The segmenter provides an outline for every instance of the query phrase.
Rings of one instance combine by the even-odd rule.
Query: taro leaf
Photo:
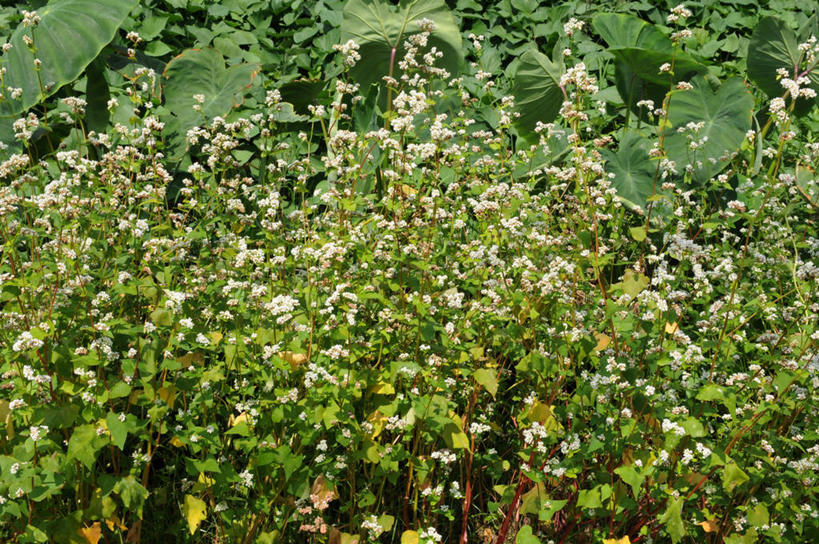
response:
[[[754,98],[747,89],[742,78],[734,77],[725,81],[717,91],[713,92],[705,79],[697,76],[692,81],[694,88],[690,90],[676,90],[669,94],[669,117],[672,127],[665,139],[665,147],[670,159],[676,162],[679,171],[683,171],[686,165],[697,161],[693,174],[694,180],[703,183],[720,172],[729,162],[728,157],[739,149],[751,125],[751,114],[754,104]],[[704,122],[704,126],[696,134],[689,131],[677,132],[688,124]],[[702,147],[693,152],[690,147],[691,139],[698,141],[708,138]]]
[[[86,121],[88,129],[99,132],[103,132],[108,125],[110,114],[108,107],[108,101],[110,98],[110,91],[109,86],[104,74],[105,68],[105,64],[102,58],[98,58],[89,65],[86,71],[86,99],[87,103],[86,112]]]
[[[653,99],[658,108],[664,95],[663,89],[669,89],[672,79],[680,80],[691,74],[704,72],[707,68],[682,51],[675,51],[673,43],[656,27],[634,16],[622,14],[604,13],[596,16],[591,23],[593,27],[609,46],[608,51],[614,55],[618,62],[616,66],[616,78],[618,90],[624,100],[628,101],[628,106],[633,109],[636,103],[642,99]],[[659,72],[660,66],[666,63],[674,64],[674,74]]]
[[[706,68],[689,55],[680,51],[675,52],[673,43],[656,27],[634,16],[622,14],[603,13],[596,16],[591,24],[609,46],[608,50],[620,61],[628,65],[635,74],[647,81],[666,86],[671,82],[669,73],[659,73],[659,67],[665,63],[673,63],[677,80],[694,72],[704,72]]]
[[[110,41],[136,2],[135,0],[60,0],[51,3],[39,10],[40,22],[33,30],[19,25],[11,37],[12,49],[4,55],[2,63],[7,70],[3,84],[7,87],[23,89],[20,98],[12,99],[8,96],[0,102],[0,115],[17,115],[59,90],[62,86],[75,80]],[[37,49],[36,57],[43,62],[39,74],[33,69],[34,55],[25,44],[23,40],[24,35],[33,35],[34,45]],[[40,81],[44,87],[41,93]]]
[[[257,65],[241,64],[226,68],[222,55],[216,49],[188,49],[169,62],[163,74],[165,98],[165,107],[174,114],[168,119],[167,124],[173,150],[171,156],[179,158],[185,147],[185,135],[189,129],[218,116],[225,116],[244,101],[244,97],[259,70]],[[192,98],[197,94],[204,95],[204,101],[201,105],[201,112],[194,111],[193,106],[198,103]]]
[[[351,71],[355,80],[364,88],[390,74],[391,58],[394,59],[393,77],[398,78],[401,73],[397,64],[405,55],[404,43],[409,36],[421,32],[415,22],[425,18],[434,21],[435,27],[428,40],[428,47],[436,47],[444,56],[436,62],[436,66],[445,68],[453,75],[458,73],[463,57],[460,29],[444,0],[402,0],[397,6],[386,0],[350,0],[345,4],[341,29],[342,41],[353,40],[359,44],[361,58]]]
[[[615,67],[615,84],[616,90],[623,102],[644,121],[649,122],[648,109],[644,107],[637,107],[637,103],[646,100],[651,100],[656,108],[661,107],[669,88],[668,84],[660,85],[641,78],[627,63],[617,61]]]
[[[324,86],[324,82],[300,79],[282,85],[279,89],[283,101],[291,103],[295,111],[300,114],[305,115],[310,114],[308,106],[317,104],[317,100]]]
[[[0,117],[0,143],[5,144],[0,146],[0,156],[6,154],[10,155],[19,152],[21,145],[19,140],[15,139],[13,126],[14,120],[13,118],[4,118]]]
[[[648,141],[634,132],[629,132],[621,140],[616,152],[606,149],[601,150],[601,154],[606,161],[606,171],[614,174],[613,186],[617,192],[618,198],[631,208],[646,211],[647,202],[655,188],[655,175],[658,167],[650,158],[648,152]]]
[[[555,119],[561,107],[564,98],[563,93],[559,85],[563,71],[563,67],[553,62],[545,55],[534,49],[529,49],[521,57],[513,77],[514,83],[512,90],[520,116],[516,122],[519,129],[524,136],[532,136],[538,122],[548,123]]]
[[[792,79],[802,56],[798,48],[798,39],[796,33],[783,21],[777,18],[768,16],[761,20],[750,39],[748,47],[747,70],[748,77],[752,80],[770,97],[782,96],[785,91],[781,84],[781,79],[776,72],[780,68],[784,68]],[[804,114],[816,103],[814,99],[799,98],[795,108],[796,114]],[[815,70],[809,75],[811,82],[810,87],[819,92],[819,75]]]

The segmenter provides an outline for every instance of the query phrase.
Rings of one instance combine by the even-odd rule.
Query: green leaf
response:
[[[473,375],[477,383],[483,386],[494,398],[496,395],[498,388],[498,381],[496,373],[493,369],[483,368],[475,371]]]
[[[578,494],[577,505],[583,508],[591,509],[594,508],[601,508],[602,504],[600,490],[599,486],[591,489],[581,489]]]
[[[391,530],[394,524],[395,519],[394,516],[384,514],[378,517],[378,524],[385,533]]]
[[[69,440],[67,453],[69,461],[74,458],[90,469],[94,466],[97,449],[94,444],[98,437],[95,425],[82,425],[74,428],[73,432]]]
[[[746,87],[742,78],[734,77],[727,80],[714,93],[705,78],[697,77],[691,81],[694,88],[690,90],[676,90],[670,93],[669,102],[669,119],[672,125],[672,130],[666,133],[665,146],[669,157],[676,162],[678,170],[682,172],[687,164],[694,164],[693,178],[699,183],[703,183],[715,176],[729,164],[728,157],[739,149],[751,125],[751,115],[754,105],[753,97]],[[690,123],[705,123],[698,132],[686,131],[681,133],[677,130],[685,128]],[[693,142],[703,141],[702,147],[693,152],[689,144]]]
[[[741,535],[736,533],[729,535],[724,538],[724,544],[755,544],[758,540],[758,533],[756,528],[751,527],[745,534]]]
[[[550,500],[541,500],[541,506],[542,508],[538,514],[539,521],[549,522],[558,511],[559,513],[568,502],[568,500],[562,500],[552,499]]]
[[[722,486],[724,491],[731,493],[738,486],[746,482],[751,478],[735,463],[731,463],[726,465],[722,473]]]
[[[386,0],[349,0],[344,7],[344,17],[341,28],[342,43],[352,39],[359,44],[361,58],[351,70],[353,77],[364,88],[375,82],[382,84],[382,77],[390,74],[390,63],[393,58],[393,75],[397,80],[401,74],[398,63],[405,55],[404,43],[409,36],[420,32],[416,23],[419,19],[431,19],[436,25],[428,40],[428,47],[435,47],[444,54],[435,65],[445,68],[454,76],[459,72],[463,57],[460,29],[444,0],[402,0],[397,6]]]
[[[163,74],[165,85],[165,105],[173,114],[168,124],[168,130],[174,140],[175,153],[176,159],[184,150],[186,132],[191,128],[219,116],[224,117],[234,108],[242,104],[246,93],[252,84],[259,69],[258,65],[240,64],[226,68],[222,55],[215,49],[188,49],[169,62]],[[194,111],[193,106],[198,103],[193,99],[196,94],[204,96],[200,112]]]
[[[635,241],[641,242],[645,240],[647,236],[646,230],[644,226],[637,227],[631,227],[629,230],[630,234]]]
[[[601,149],[601,154],[606,161],[605,167],[608,172],[614,174],[612,184],[617,193],[617,197],[630,208],[646,210],[647,201],[654,194],[659,194],[659,182],[655,188],[655,176],[657,172],[657,164],[650,159],[648,152],[649,142],[634,132],[628,132],[621,140],[616,152],[608,149]]]
[[[608,51],[614,55],[618,62],[615,66],[618,92],[632,110],[640,99],[649,98],[655,101],[655,106],[659,107],[662,99],[671,82],[680,80],[693,73],[701,73],[706,71],[706,67],[682,51],[676,51],[672,42],[655,26],[631,15],[610,13],[603,13],[594,17],[591,24],[595,30],[608,44]],[[660,66],[667,63],[674,65],[674,74],[659,72]]]
[[[769,16],[761,20],[750,39],[748,47],[747,68],[747,75],[753,81],[770,97],[782,96],[785,90],[777,73],[778,68],[784,68],[791,78],[797,68],[802,55],[798,48],[799,39],[794,31],[783,21],[777,18]],[[816,103],[815,99],[799,98],[795,110],[797,114],[804,114]],[[819,74],[814,70],[809,76],[811,82],[810,87],[819,92]]]
[[[655,26],[633,15],[609,13],[603,13],[594,17],[591,24],[595,30],[609,45],[608,51],[631,69],[634,74],[647,81],[666,86],[670,83],[671,74],[659,72],[660,65],[673,62],[676,79],[681,79],[688,74],[705,72],[706,67],[684,52],[676,51],[671,40],[667,37]]]
[[[442,433],[445,442],[450,449],[469,449],[469,439],[458,424],[452,420],[444,426]]]
[[[114,486],[113,491],[119,495],[125,508],[136,512],[138,517],[142,520],[143,514],[143,505],[149,494],[148,490],[144,487],[132,476],[128,476],[119,480]]]
[[[554,120],[557,116],[564,100],[563,92],[559,86],[564,67],[553,62],[545,55],[534,49],[529,49],[520,58],[512,78],[514,82],[511,93],[515,98],[516,108],[520,115],[515,124],[524,136],[532,136],[538,122],[548,123]]]
[[[61,0],[52,2],[37,11],[42,19],[34,29],[19,25],[10,38],[12,49],[2,57],[2,64],[7,70],[3,81],[5,97],[0,103],[0,115],[7,116],[17,115],[56,92],[63,86],[75,80],[98,55],[105,45],[109,43],[130,11],[136,4],[136,0]],[[32,35],[37,52],[36,57],[43,63],[38,75],[33,64],[35,57],[23,40],[24,35]],[[19,98],[11,99],[4,87],[20,88],[23,92]]]
[[[633,492],[635,499],[639,498],[640,492],[645,479],[645,477],[636,470],[633,465],[624,465],[615,469],[614,472],[620,476],[626,484],[630,486]]]
[[[674,544],[680,541],[685,534],[685,528],[681,516],[683,504],[683,497],[676,498],[670,497],[668,503],[668,505],[664,514],[658,520],[664,525]]]
[[[109,412],[106,417],[106,423],[113,442],[119,449],[123,449],[128,432],[128,426],[124,421],[120,421],[119,416],[113,412]]]
[[[540,544],[541,541],[536,537],[533,534],[531,526],[527,525],[523,525],[518,532],[515,540],[515,544]]]
[[[770,518],[769,512],[767,508],[764,504],[760,503],[747,511],[747,517],[748,521],[752,527],[759,527],[769,524]]]
[[[695,398],[702,401],[711,401],[715,400],[724,401],[725,399],[724,391],[722,387],[718,385],[714,384],[706,384],[697,394]]]
[[[688,417],[680,424],[686,431],[687,435],[696,438],[706,436],[706,432],[705,428],[702,423],[693,417]]]

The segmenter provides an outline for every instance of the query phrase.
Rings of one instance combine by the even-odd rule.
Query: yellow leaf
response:
[[[96,522],[90,526],[92,527],[85,527],[78,529],[78,533],[90,544],[97,544],[101,537],[102,533],[100,522]]]
[[[327,504],[338,497],[338,496],[334,488],[330,488],[327,484],[323,474],[322,474],[317,477],[312,486],[311,495],[315,495],[318,499],[317,502],[327,503]]]
[[[301,364],[305,363],[308,359],[306,354],[302,353],[296,353],[292,351],[283,351],[278,353],[278,356],[290,364],[292,370],[295,371]]]
[[[409,197],[416,194],[417,190],[410,186],[406,184],[402,184],[399,189],[400,189],[400,193],[405,197]]]
[[[204,485],[209,487],[214,485],[216,480],[208,476],[201,472],[198,478],[198,482],[204,484]]]
[[[193,535],[200,525],[202,521],[206,518],[207,506],[205,502],[191,495],[186,495],[185,498],[183,508],[183,513],[188,523],[190,534]]]
[[[185,447],[185,444],[177,437],[173,437],[170,439],[170,443],[174,446],[179,448],[184,447]]]
[[[112,516],[105,520],[108,527],[110,531],[114,532],[116,528],[123,531],[127,529],[115,512]]]
[[[8,440],[13,439],[15,435],[12,416],[10,407],[10,403],[7,401],[0,401],[0,423],[5,424],[5,430]]]
[[[231,415],[229,418],[228,423],[231,428],[241,423],[245,423],[249,425],[250,423],[248,414],[243,411],[240,415],[236,416]]]
[[[159,396],[172,410],[173,408],[176,395],[176,387],[172,385],[167,386],[159,387],[158,394]]]
[[[346,533],[341,533],[340,544],[359,544],[360,540],[360,536]]]
[[[402,533],[401,538],[401,544],[419,544],[419,536],[418,532],[411,530],[407,530]]]
[[[390,395],[395,394],[395,390],[392,384],[385,382],[379,382],[369,388],[369,391],[374,394],[385,395]]]
[[[669,334],[673,335],[678,329],[678,325],[676,322],[672,323],[666,322],[665,326],[665,330],[667,334]]]
[[[719,526],[715,520],[706,520],[697,524],[702,527],[706,533],[715,532],[719,531]]]
[[[594,351],[601,351],[607,348],[611,341],[611,339],[608,335],[600,333],[595,333],[595,337],[597,340],[597,344],[594,349]]]
[[[178,361],[186,367],[191,366],[195,363],[198,364],[202,363],[204,361],[204,357],[202,353],[198,352],[189,352],[184,355],[177,358]]]
[[[630,539],[627,535],[623,537],[618,539],[603,539],[603,544],[632,544],[630,543]]]
[[[380,412],[381,411],[376,410],[367,417],[367,421],[372,425],[372,434],[369,436],[373,439],[377,438],[382,431],[384,427],[384,422],[389,418]]]

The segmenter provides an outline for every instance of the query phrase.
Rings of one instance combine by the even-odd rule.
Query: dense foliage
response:
[[[0,539],[5,542],[209,542],[422,543],[705,542],[737,544],[818,541],[819,207],[816,91],[819,87],[817,17],[784,3],[714,2],[664,7],[635,1],[612,7],[571,1],[546,7],[529,0],[444,2],[440,0],[234,1],[53,0],[0,8],[0,34],[4,34],[0,93]]]

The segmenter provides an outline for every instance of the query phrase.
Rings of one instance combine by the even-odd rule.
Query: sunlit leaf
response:
[[[190,533],[192,536],[197,530],[202,522],[207,516],[207,506],[205,502],[198,498],[191,495],[186,495],[184,500],[183,509],[183,514],[187,522]]]

